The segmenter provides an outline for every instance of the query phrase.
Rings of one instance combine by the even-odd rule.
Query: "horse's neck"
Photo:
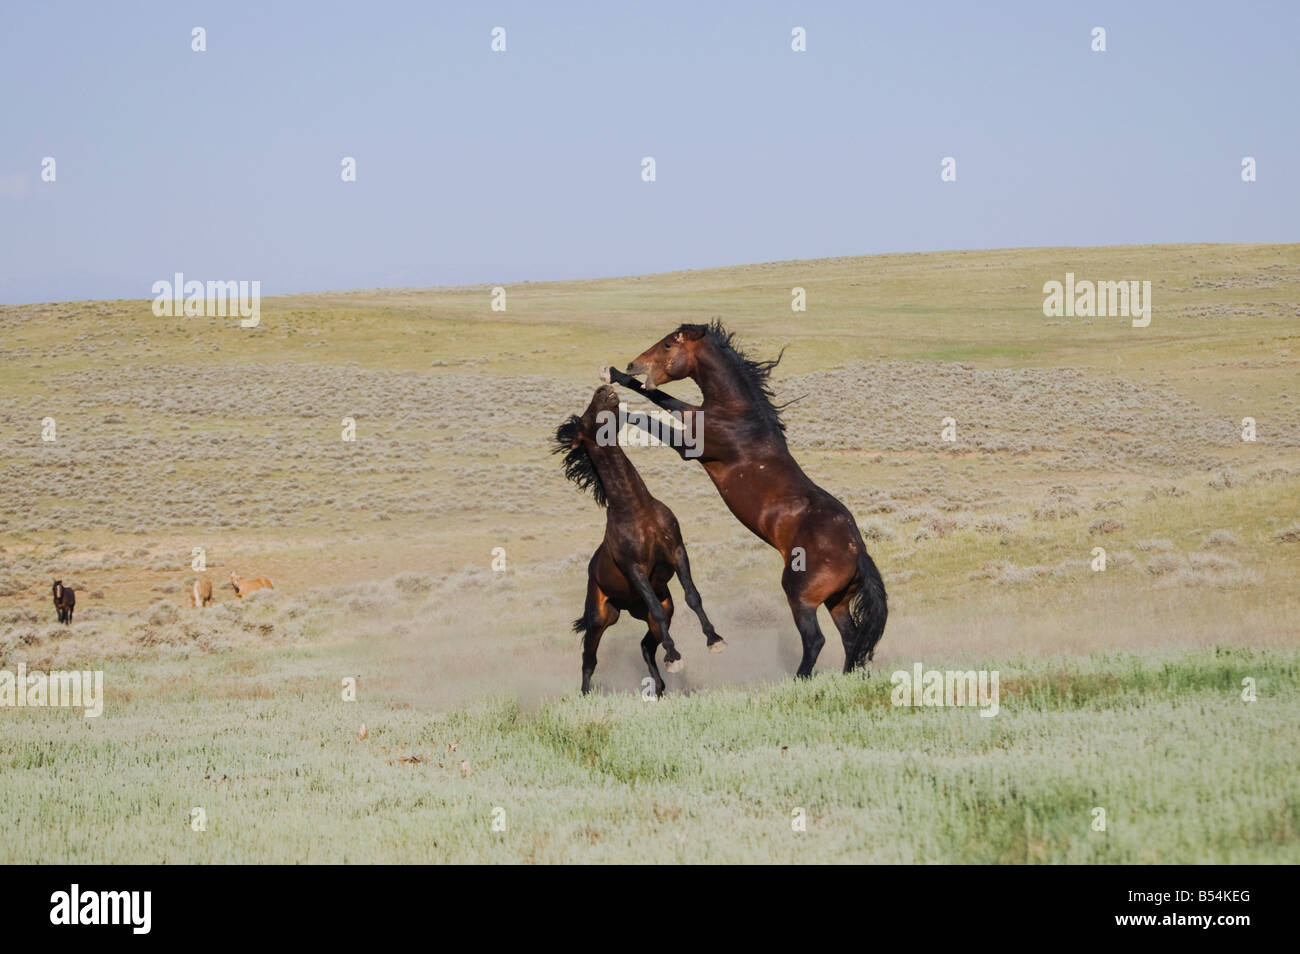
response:
[[[719,351],[711,347],[700,351],[697,357],[693,377],[703,396],[702,406],[712,405],[717,409],[732,409],[739,412],[754,411],[754,399],[745,383],[739,380],[736,371]]]
[[[714,348],[700,350],[692,375],[703,396],[701,408],[704,412],[702,426],[707,430],[716,428],[718,420],[732,420],[745,422],[749,435],[754,422],[774,420],[770,406],[761,386],[742,379],[741,374],[724,355]],[[769,428],[759,439],[767,449],[788,455],[783,433],[776,426]],[[725,446],[725,442],[717,442],[715,447]]]
[[[596,445],[590,452],[603,484],[607,501],[611,509],[634,508],[647,505],[652,499],[647,487],[634,466],[621,447],[616,445],[606,446]]]

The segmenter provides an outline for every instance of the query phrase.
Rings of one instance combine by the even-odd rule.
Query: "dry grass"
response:
[[[528,707],[572,693],[578,684],[578,647],[567,625],[581,607],[586,565],[605,516],[563,480],[546,443],[555,426],[590,398],[599,364],[625,361],[679,322],[722,317],[759,356],[790,346],[774,380],[799,462],[855,512],[890,590],[891,619],[877,658],[881,669],[987,659],[1043,659],[1122,651],[1165,654],[1235,644],[1266,653],[1291,651],[1299,641],[1300,419],[1294,342],[1300,311],[1300,250],[1295,246],[1182,246],[920,255],[769,264],[706,272],[511,288],[509,314],[491,314],[486,288],[340,293],[264,301],[262,327],[248,334],[213,319],[154,319],[144,301],[0,307],[0,424],[7,436],[0,468],[0,664],[49,668],[102,662],[122,700],[165,672],[189,673],[203,699],[244,699],[251,690],[222,663],[277,659],[278,691],[310,693],[353,672],[399,707],[438,711],[502,691]],[[773,553],[734,522],[701,469],[658,447],[630,450],[650,489],[678,513],[707,610],[732,649],[713,658],[691,614],[679,610],[676,625],[688,667],[669,689],[688,693],[789,678],[799,654]],[[1043,319],[1038,287],[1066,272],[1150,278],[1156,299],[1152,325]],[[638,628],[626,620],[607,635],[595,681],[600,691],[633,694],[643,676]],[[188,607],[191,549],[204,546],[219,605],[200,614]],[[59,577],[78,591],[74,625],[55,626],[49,582]],[[225,582],[231,570],[274,579],[276,589],[238,602]],[[789,287],[808,288],[810,312],[791,316]],[[838,669],[843,651],[832,636],[818,668]],[[356,418],[359,441],[340,441],[341,418]],[[40,421],[58,420],[58,442],[41,442]],[[1242,442],[1240,420],[1256,418],[1259,440]],[[957,442],[941,440],[942,419],[957,419]],[[507,570],[492,572],[492,548],[506,549]],[[1106,571],[1093,571],[1094,547],[1106,549]],[[426,767],[390,757],[405,772]]]

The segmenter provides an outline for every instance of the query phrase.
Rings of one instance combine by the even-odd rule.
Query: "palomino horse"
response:
[[[232,571],[231,576],[231,584],[239,598],[261,589],[274,589],[273,585],[269,579],[263,577],[253,578],[238,578],[237,573]]]
[[[802,470],[788,451],[778,408],[773,403],[768,377],[779,360],[755,361],[733,345],[733,336],[716,320],[710,325],[684,324],[628,363],[628,375],[609,368],[602,375],[639,393],[658,406],[686,417],[697,414],[698,458],[734,516],[751,531],[781,553],[785,563],[782,584],[804,647],[797,675],[809,677],[824,641],[816,616],[818,605],[826,605],[843,639],[846,673],[870,660],[886,625],[887,605],[883,582],[850,512],[839,500],[815,484]],[[656,389],[660,384],[690,377],[704,396],[698,408]],[[644,386],[630,375],[645,375]],[[674,445],[685,458],[684,448]]]
[[[601,386],[581,417],[573,416],[556,431],[554,452],[564,454],[564,474],[582,489],[590,489],[597,503],[608,510],[604,539],[589,561],[587,594],[583,616],[574,622],[574,631],[583,634],[582,692],[588,694],[597,659],[597,649],[605,630],[616,622],[622,610],[648,623],[648,630],[641,643],[642,653],[659,695],[666,689],[654,657],[660,643],[664,645],[666,668],[674,674],[682,668],[681,656],[668,632],[674,607],[667,585],[675,573],[680,579],[688,605],[699,618],[710,652],[722,652],[727,644],[710,623],[692,578],[687,554],[676,517],[668,507],[653,497],[617,441],[619,400],[613,387]]]
[[[53,602],[56,609],[58,623],[71,624],[75,603],[75,591],[71,588],[62,586],[61,579],[53,582],[52,590]]]
[[[213,603],[213,588],[211,580],[206,578],[199,578],[194,581],[191,592],[192,604],[194,608],[200,609]]]

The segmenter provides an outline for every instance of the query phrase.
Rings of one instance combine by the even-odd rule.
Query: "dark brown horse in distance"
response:
[[[697,614],[711,652],[721,652],[727,645],[709,621],[693,579],[677,519],[669,508],[651,495],[639,474],[617,442],[619,399],[613,387],[601,386],[581,417],[573,415],[555,432],[554,453],[562,453],[565,475],[583,489],[590,489],[597,503],[608,510],[604,539],[589,561],[587,595],[583,615],[573,623],[575,632],[583,633],[582,692],[588,694],[602,634],[617,621],[622,610],[648,623],[648,631],[642,641],[642,653],[659,696],[666,688],[654,657],[662,642],[668,671],[674,673],[682,668],[681,657],[669,633],[674,606],[667,584],[675,574],[680,579],[688,606]]]
[[[63,586],[61,580],[55,580],[52,587],[53,601],[56,610],[58,623],[70,624],[75,606],[75,593],[73,589]]]
[[[804,647],[797,675],[808,677],[825,642],[816,615],[818,605],[826,605],[843,639],[846,673],[871,659],[886,624],[887,606],[884,584],[850,512],[838,499],[811,481],[788,451],[778,408],[774,405],[768,377],[779,360],[755,361],[733,345],[733,337],[717,320],[710,325],[684,324],[628,363],[628,374],[609,368],[602,375],[641,394],[661,408],[683,416],[698,415],[699,459],[736,519],[782,554],[785,563],[782,584]],[[690,377],[704,396],[698,408],[656,389],[660,384]],[[630,375],[645,375],[643,385]]]

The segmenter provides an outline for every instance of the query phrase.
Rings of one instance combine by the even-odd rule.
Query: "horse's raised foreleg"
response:
[[[647,631],[641,643],[642,654],[655,685],[656,696],[662,696],[667,687],[658,668],[655,656],[660,642],[653,632]],[[669,624],[671,625],[674,607],[670,594],[661,603]]]
[[[602,368],[601,377],[605,381],[619,384],[646,398],[660,408],[676,415],[681,419],[684,425],[688,416],[693,415],[701,409],[656,389],[647,389],[639,381],[627,374],[612,367]],[[660,442],[669,445],[683,460],[696,459],[701,452],[698,444],[689,445],[683,440],[664,439],[660,436]],[[691,422],[697,424],[703,420],[700,418]]]
[[[611,366],[602,369],[601,378],[608,383],[615,383],[639,394],[659,407],[669,411],[678,413],[693,412],[700,409],[695,406],[680,400],[658,389],[647,389],[640,381],[628,374]]]
[[[683,667],[682,659],[669,633],[669,618],[655,593],[645,570],[639,566],[633,566],[624,573],[637,594],[641,599],[647,611],[650,632],[663,644],[665,651],[665,662],[667,670],[671,673],[678,673]]]
[[[679,544],[675,551],[674,558],[676,572],[682,584],[687,604],[700,621],[710,652],[719,653],[725,650],[727,643],[715,630],[705,612],[700,595],[693,581],[688,558],[684,544]]]
[[[641,642],[642,655],[655,684],[656,696],[662,696],[667,688],[658,668],[655,656],[659,645],[659,640],[648,630]]]

